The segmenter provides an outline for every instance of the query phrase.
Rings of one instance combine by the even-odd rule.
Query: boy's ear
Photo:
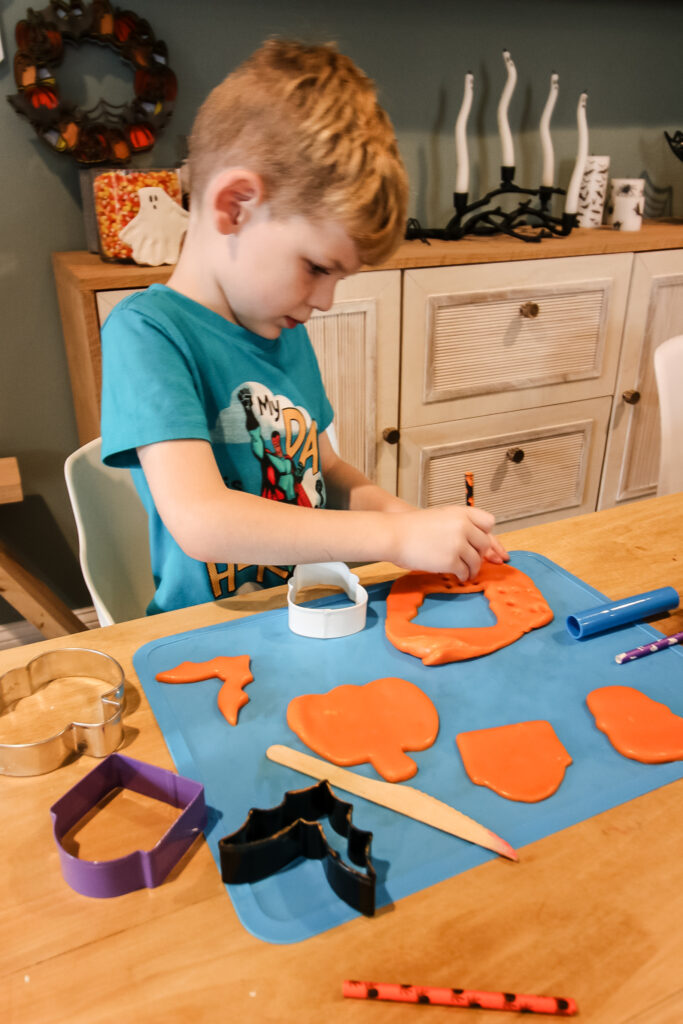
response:
[[[262,201],[264,194],[263,182],[259,175],[247,169],[239,168],[231,168],[221,173],[215,180],[212,189],[212,208],[214,223],[219,233],[227,235],[235,232],[246,219],[250,210]]]

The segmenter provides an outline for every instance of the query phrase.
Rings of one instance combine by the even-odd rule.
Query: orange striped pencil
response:
[[[452,988],[384,983],[365,982],[346,980],[342,984],[343,997],[350,998],[466,1008],[486,1009],[565,1016],[571,1016],[577,1013],[576,1001],[569,998],[502,992],[490,992]]]
[[[474,506],[474,476],[473,472],[469,471],[464,473],[465,482],[466,504],[469,506]]]

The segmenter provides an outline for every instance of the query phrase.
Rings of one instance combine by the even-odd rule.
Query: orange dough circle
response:
[[[474,783],[488,787],[507,799],[525,802],[539,802],[556,792],[564,777],[565,769],[573,761],[548,721],[536,720],[458,734],[456,740],[467,774]]]
[[[667,706],[628,686],[606,686],[592,691],[586,698],[587,704],[594,717],[597,728],[606,734],[614,748],[625,757],[645,763],[662,763],[683,759],[683,718],[672,712]]]
[[[428,696],[414,684],[399,678],[389,677],[375,680],[363,685],[341,685],[324,694],[301,695],[290,701],[287,712],[287,724],[307,746],[334,764],[346,766],[369,762],[389,782],[403,781],[417,774],[417,763],[405,754],[405,750],[424,750],[432,745],[438,733],[439,721],[437,710]]]
[[[386,636],[397,649],[420,658],[425,665],[438,665],[485,655],[512,643],[527,632],[551,622],[554,614],[540,592],[528,576],[510,565],[482,562],[477,579],[462,583],[452,574],[409,573],[394,582],[387,598]],[[427,595],[435,593],[472,593],[483,592],[497,621],[492,627],[430,627],[412,622]]]
[[[184,662],[172,669],[156,674],[157,681],[173,684],[185,684],[215,678],[221,679],[223,683],[217,698],[217,705],[224,718],[232,725],[236,725],[239,711],[249,701],[249,697],[243,691],[243,687],[254,680],[249,666],[250,660],[249,654],[238,656],[220,656],[201,662]]]

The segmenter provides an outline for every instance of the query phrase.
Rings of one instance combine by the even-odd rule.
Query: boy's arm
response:
[[[312,509],[278,502],[225,487],[209,443],[201,440],[174,440],[139,447],[138,454],[158,512],[177,543],[191,557],[204,562],[272,564],[293,564],[335,560],[360,562],[389,561],[406,568],[437,572],[453,572],[463,581],[477,573],[481,560],[491,549],[494,518],[484,510],[452,506],[423,510],[408,508],[397,515],[373,507],[356,510]],[[360,484],[352,488],[354,506],[364,492],[366,498],[375,494],[374,484],[367,490]]]
[[[400,512],[414,510],[414,506],[395,496],[370,481],[363,473],[340,458],[333,448],[326,432],[319,436],[319,451],[327,498],[327,508],[357,510],[373,510],[385,512]]]
[[[417,510],[414,506],[373,483],[362,473],[340,458],[333,448],[326,433],[320,435],[319,444],[320,456],[324,475],[328,507],[353,510],[376,510],[388,513],[397,513]],[[482,554],[487,560],[498,563],[508,559],[508,553],[497,538],[491,534],[491,547]]]

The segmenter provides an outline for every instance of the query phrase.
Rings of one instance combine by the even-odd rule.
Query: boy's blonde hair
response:
[[[408,189],[407,178],[390,120],[378,102],[373,82],[333,45],[307,45],[292,41],[271,39],[264,44],[210,93],[197,114],[190,140],[189,170],[192,201],[199,201],[210,178],[227,166],[244,166],[259,174],[264,182],[265,198],[276,217],[303,215],[315,220],[333,219],[341,223],[356,244],[362,262],[373,265],[389,257],[404,236]]]

